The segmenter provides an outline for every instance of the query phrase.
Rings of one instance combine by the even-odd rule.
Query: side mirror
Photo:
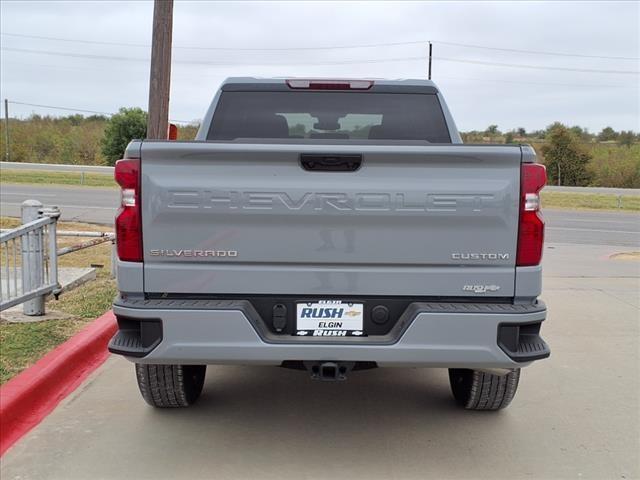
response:
[[[168,140],[177,140],[178,134],[178,129],[176,125],[169,122],[167,136]]]

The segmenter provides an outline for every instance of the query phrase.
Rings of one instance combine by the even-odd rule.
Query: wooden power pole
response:
[[[149,100],[149,110],[147,132],[147,139],[166,139],[168,130],[168,119],[170,88],[173,8],[173,0],[154,0],[154,7],[150,77]]]

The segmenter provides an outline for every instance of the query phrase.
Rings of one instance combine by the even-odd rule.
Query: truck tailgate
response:
[[[142,208],[145,292],[177,294],[225,294],[376,295],[513,297],[518,223],[521,150],[519,146],[431,145],[409,146],[377,145],[325,145],[180,142],[144,142],[141,147],[142,169]],[[362,155],[362,164],[357,171],[307,171],[301,167],[300,153]]]

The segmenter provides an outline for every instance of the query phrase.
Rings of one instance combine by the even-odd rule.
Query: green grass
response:
[[[57,311],[61,311],[74,316],[75,318],[94,319],[110,309],[114,298],[117,292],[115,282],[110,276],[107,267],[107,271],[101,270],[94,281],[90,281],[79,287],[67,293],[63,293],[58,300],[52,300],[48,302],[47,307]]]
[[[116,187],[115,181],[111,175],[95,173],[85,173],[83,180],[80,173],[72,172],[50,172],[31,170],[12,170],[2,169],[0,176],[1,183],[36,184],[48,184],[71,185],[83,186],[106,187]]]
[[[93,320],[111,308],[111,304],[116,293],[115,281],[108,277],[108,272],[100,272],[95,281],[89,282],[67,293],[63,293],[58,301],[51,299],[46,304],[46,309],[59,311],[69,314],[72,318],[57,320],[48,320],[30,323],[16,323],[0,322],[0,384],[4,383],[14,376],[35,363],[41,357],[71,337]]]
[[[48,352],[71,337],[91,321],[111,308],[111,304],[116,293],[115,281],[110,278],[110,254],[111,244],[108,242],[103,244],[69,254],[59,258],[59,267],[87,267],[91,265],[103,265],[97,271],[97,278],[61,295],[58,301],[50,297],[46,304],[46,309],[66,313],[70,318],[30,323],[10,323],[0,320],[0,384],[4,383],[12,377],[31,365]],[[108,227],[72,222],[58,222],[59,230],[77,230],[106,231]],[[0,228],[11,228],[20,224],[16,218],[0,217]],[[59,237],[58,248],[79,241],[77,237]]]
[[[622,196],[621,199],[620,209],[618,203],[618,199],[617,195],[605,194],[575,193],[569,192],[548,192],[542,191],[542,206],[545,207],[573,209],[613,210],[632,211],[640,211],[640,196]]]
[[[0,384],[4,383],[14,376],[33,364],[46,353],[65,341],[87,324],[87,320],[65,319],[22,324],[18,323],[0,323]]]

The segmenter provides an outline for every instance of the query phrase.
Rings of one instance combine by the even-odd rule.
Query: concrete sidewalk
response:
[[[209,367],[204,396],[192,409],[156,411],[144,404],[137,391],[132,364],[114,356],[34,430],[15,445],[2,459],[1,479],[200,479],[206,478],[315,479],[536,478],[636,478],[640,477],[639,366],[639,261],[609,259],[609,255],[631,249],[556,244],[545,249],[544,298],[551,313],[542,330],[552,349],[552,357],[523,370],[520,389],[511,407],[498,413],[460,411],[452,404],[445,370],[382,369],[352,373],[347,383],[312,383],[304,372],[265,367]]]

